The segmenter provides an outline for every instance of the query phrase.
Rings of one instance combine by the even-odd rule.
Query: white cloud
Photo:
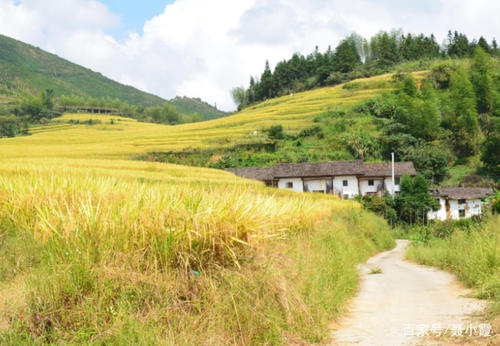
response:
[[[371,1],[367,0],[316,0],[312,1],[290,0],[178,0],[166,6],[163,12],[144,23],[143,34],[132,34],[120,42],[111,34],[113,30],[121,27],[120,18],[100,2],[92,0],[0,0],[0,33],[28,42],[120,81],[169,99],[177,95],[197,96],[226,109],[234,108],[229,92],[232,87],[247,84],[249,76],[261,74],[266,58],[273,65],[279,61],[290,57],[293,52],[310,53],[317,44],[323,51],[329,44],[333,47],[347,34],[354,31],[368,37],[383,29],[401,28],[406,32],[435,33],[440,41],[444,39],[448,29],[456,29],[476,38],[484,34],[488,40],[500,36],[496,23],[496,16],[500,11],[500,3],[486,0],[469,1],[439,0],[406,1],[402,0]]]

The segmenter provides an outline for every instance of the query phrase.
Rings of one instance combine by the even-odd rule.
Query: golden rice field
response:
[[[286,130],[298,130],[311,125],[314,116],[331,109],[340,109],[389,89],[390,74],[370,78],[357,80],[361,87],[351,90],[343,89],[341,85],[313,90],[273,99],[248,108],[231,116],[204,122],[171,126],[137,122],[132,119],[106,115],[66,114],[59,118],[53,123],[31,129],[32,136],[2,139],[0,143],[0,157],[8,158],[21,157],[107,158],[123,159],[153,151],[164,151],[181,150],[189,148],[203,148],[233,146],[236,142],[241,143],[260,141],[265,137],[262,130],[274,124],[282,124]],[[100,125],[68,124],[68,120],[78,120],[82,122],[90,119],[101,120]],[[114,124],[109,123],[114,119]]]
[[[126,118],[84,114],[66,114],[51,124],[30,129],[33,135],[0,140],[0,344],[228,344],[283,344],[291,334],[318,343],[327,333],[328,322],[355,291],[357,280],[356,264],[375,252],[391,247],[393,243],[385,221],[360,209],[358,204],[322,194],[299,194],[265,187],[262,183],[240,178],[224,171],[159,163],[126,160],[149,151],[232,145],[235,141],[258,140],[263,129],[277,122],[292,130],[309,126],[314,116],[333,107],[342,107],[382,91],[379,87],[387,75],[364,81],[366,87],[351,91],[337,87],[314,90],[268,101],[229,117],[201,123],[171,126],[142,123]],[[72,120],[86,121],[90,119],[102,121],[93,125],[68,123]]]
[[[65,160],[61,159],[7,160],[0,160],[0,220],[8,220],[21,229],[33,231],[37,238],[44,239],[55,237],[68,242],[79,242],[84,234],[87,242],[91,238],[98,242],[105,240],[107,251],[126,252],[133,258],[146,253],[150,256],[163,255],[155,258],[151,263],[165,267],[168,255],[178,265],[200,264],[216,258],[223,259],[235,258],[232,249],[239,244],[254,245],[263,239],[285,237],[289,231],[309,228],[318,220],[324,219],[335,210],[356,207],[327,196],[306,196],[263,188],[260,183],[237,178],[231,174],[216,170],[143,162],[99,160]],[[167,243],[171,250],[163,251]]]

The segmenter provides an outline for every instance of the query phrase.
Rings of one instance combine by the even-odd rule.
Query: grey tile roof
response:
[[[344,175],[364,175],[363,161],[359,160],[354,161],[343,161],[329,162],[309,163],[287,164],[279,164],[275,166],[274,177],[277,178],[304,177],[326,177]]]
[[[491,188],[472,188],[452,187],[449,188],[438,188],[433,190],[433,194],[437,196],[447,197],[451,199],[477,199],[484,198],[494,193]]]
[[[245,178],[258,180],[263,181],[269,181],[274,179],[274,173],[275,167],[242,167],[237,169],[233,168],[228,168],[224,170],[230,172],[238,176]]]
[[[386,177],[392,175],[392,167],[391,163],[364,163],[364,175],[372,177]],[[395,176],[401,176],[407,174],[413,176],[415,176],[417,173],[414,167],[413,162],[395,162]]]
[[[298,178],[329,177],[346,175],[350,175],[372,177],[386,177],[391,176],[391,163],[371,163],[367,164],[360,160],[354,160],[350,161],[337,161],[310,163],[294,163],[296,164],[287,163],[279,164],[273,167],[246,167],[238,168],[237,171],[232,167],[225,170],[231,172],[241,177],[265,181],[282,178]],[[412,162],[395,162],[395,175],[400,176],[408,174],[413,176],[417,174]]]

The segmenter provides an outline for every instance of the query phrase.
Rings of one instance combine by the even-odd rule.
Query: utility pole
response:
[[[236,143],[235,145],[235,173],[237,176],[238,166],[238,148]]]
[[[395,188],[395,175],[394,164],[395,166],[394,159],[394,152],[391,153],[392,165],[392,195],[394,198]]]

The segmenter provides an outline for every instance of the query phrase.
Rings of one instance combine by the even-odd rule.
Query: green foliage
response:
[[[445,148],[429,143],[407,147],[403,155],[405,160],[408,160],[414,163],[415,168],[427,179],[436,184],[442,181],[449,173],[448,167],[451,160],[451,153]]]
[[[486,168],[495,174],[500,175],[500,133],[496,133],[496,134],[489,136],[483,144],[481,158],[481,160],[484,164]]]
[[[334,63],[338,72],[346,73],[354,70],[361,62],[361,60],[356,46],[356,42],[352,39],[348,38],[340,42],[335,51],[333,63]]]
[[[474,55],[471,67],[472,79],[475,88],[477,99],[477,109],[479,113],[492,113],[494,109],[494,102],[495,96],[494,94],[495,90],[493,82],[493,65],[491,57],[481,47],[477,47],[474,52]]]
[[[0,116],[0,138],[3,137],[14,137],[18,134],[19,130],[19,118],[16,117],[12,115],[10,116]]]
[[[203,101],[199,98],[183,97],[175,97],[167,102],[174,107],[176,111],[185,117],[188,121],[190,117],[197,115],[197,117],[193,118],[197,121],[190,121],[194,122],[214,119],[226,116],[229,114],[218,109],[216,105],[211,105]],[[202,119],[198,121],[198,117]]]
[[[276,140],[280,140],[285,138],[285,136],[282,125],[274,125],[267,129],[266,131],[269,139]]]
[[[458,156],[468,156],[477,153],[478,147],[478,137],[479,127],[477,115],[477,111],[473,86],[469,79],[465,70],[459,67],[452,75],[450,82],[450,94],[452,98],[452,104],[453,110],[451,122],[451,127],[454,134],[454,144]]]
[[[400,187],[401,190],[399,195],[395,199],[395,203],[399,218],[404,221],[410,223],[415,223],[424,220],[428,211],[433,210],[437,210],[439,206],[438,202],[430,195],[428,183],[422,175],[418,175],[413,178],[407,175],[406,175],[401,178]]]
[[[495,194],[492,199],[491,202],[491,209],[494,214],[500,214],[500,190],[495,189]]]
[[[380,150],[380,146],[378,141],[367,131],[363,129],[359,129],[359,130],[345,137],[344,141],[347,148],[352,155],[357,159],[361,159],[363,160],[369,156],[372,157],[379,157]]]
[[[440,63],[432,67],[429,77],[435,88],[440,89],[447,89],[449,88],[451,76],[456,69],[456,67],[451,61]]]

